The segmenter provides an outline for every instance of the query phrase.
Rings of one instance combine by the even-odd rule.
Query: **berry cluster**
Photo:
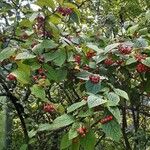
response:
[[[8,74],[6,78],[11,81],[17,80],[16,79],[16,78],[13,74],[9,73],[11,74]]]
[[[43,16],[39,15],[38,15],[36,19],[37,21],[36,26],[34,26],[35,31],[36,29],[37,34],[43,37],[43,36],[47,37],[51,37],[51,33],[48,31],[46,31],[45,26],[45,18]]]
[[[89,59],[90,59],[97,54],[96,53],[96,52],[92,50],[89,50],[86,54],[86,58]]]
[[[80,64],[81,62],[81,56],[79,55],[75,55],[74,58],[76,63]]]
[[[44,104],[43,110],[46,112],[50,113],[55,111],[54,105],[49,103],[45,103],[47,104]]]
[[[73,12],[71,8],[59,7],[57,8],[57,12],[58,12],[63,16],[67,16],[71,14]]]
[[[141,61],[146,59],[147,57],[147,55],[145,54],[139,54],[141,53],[135,55],[135,59],[139,62],[141,62]]]
[[[103,124],[107,123],[113,119],[113,117],[114,116],[111,115],[107,116],[99,121],[101,122],[99,123]]]
[[[144,73],[150,71],[150,68],[145,65],[141,63],[139,63],[136,67],[137,72],[142,73]]]
[[[90,74],[89,79],[93,84],[95,84],[99,83],[100,79],[100,77],[96,75],[91,75]]]
[[[122,60],[118,60],[117,59],[116,64],[120,66],[121,65],[125,62]]]
[[[84,65],[83,68],[83,70],[87,70],[86,71],[90,70],[90,67],[88,65]]]
[[[107,58],[106,60],[105,58],[104,64],[108,66],[113,65],[114,64],[114,60],[113,62],[112,58]]]
[[[34,80],[36,81],[40,79],[46,79],[45,72],[47,70],[45,70],[41,68],[39,68],[37,72],[38,72],[38,74],[34,76],[33,77]]]
[[[85,136],[88,131],[86,127],[82,126],[83,127],[79,127],[77,130],[77,131],[79,134],[80,135],[82,136],[80,137],[85,137]]]
[[[121,44],[118,46],[118,48],[119,52],[124,55],[129,54],[132,52],[132,47],[130,46],[125,45]]]

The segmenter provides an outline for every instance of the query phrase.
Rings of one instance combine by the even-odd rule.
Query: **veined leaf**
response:
[[[89,108],[92,108],[103,104],[107,102],[107,101],[102,98],[101,96],[92,94],[92,95],[89,96],[87,101],[88,103]]]

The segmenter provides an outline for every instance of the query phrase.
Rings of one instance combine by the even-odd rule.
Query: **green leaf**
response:
[[[88,117],[93,115],[95,113],[90,109],[89,109],[86,111],[81,110],[78,115],[78,117]]]
[[[46,123],[44,124],[40,124],[38,128],[38,131],[42,131],[51,130],[53,129],[53,125],[51,124]]]
[[[28,28],[32,27],[32,24],[29,19],[21,19],[23,20],[19,23],[19,27],[28,27]]]
[[[45,40],[41,43],[41,47],[47,49],[53,49],[59,46],[57,45],[59,44],[55,43],[53,40]]]
[[[111,138],[112,138],[112,140],[119,142],[120,139],[122,135],[120,125],[115,121],[113,120],[105,124],[102,124],[102,129],[103,131],[106,135],[107,136]]]
[[[145,16],[146,20],[150,20],[150,10],[147,10]]]
[[[20,148],[20,150],[27,150],[27,144],[23,144]]]
[[[133,63],[137,62],[135,58],[130,58],[126,61],[126,65],[129,65]]]
[[[20,83],[25,84],[30,84],[30,80],[31,82],[30,77],[30,72],[31,74],[30,70],[30,66],[28,65],[26,65],[20,62],[17,63],[18,67],[18,68],[11,73],[17,78],[17,79]]]
[[[105,52],[101,49],[97,47],[99,46],[92,44],[94,43],[88,43],[87,46],[89,48],[93,50],[94,50],[99,54]]]
[[[61,69],[53,69],[51,66],[47,65],[42,66],[45,67],[43,68],[47,70],[46,74],[49,80],[53,80],[57,82],[59,82],[65,79],[67,75],[67,71],[63,69],[59,68]]]
[[[91,108],[101,105],[107,102],[106,100],[102,99],[102,96],[92,94],[92,95],[89,96],[87,101],[88,103],[88,107]]]
[[[116,43],[106,46],[104,52],[105,54],[118,47],[120,43]]]
[[[69,135],[67,136],[69,136],[69,140],[71,140],[77,137],[78,135],[77,128],[81,127],[80,126],[80,124],[78,123],[74,123],[70,129],[69,131]]]
[[[132,35],[139,29],[139,25],[138,24],[130,27],[129,27],[127,32]]]
[[[14,54],[15,54],[16,49],[14,48],[6,47],[8,48],[3,49],[0,53],[0,61],[2,61],[8,58]]]
[[[63,135],[62,140],[61,138],[60,149],[62,150],[67,148],[71,146],[72,142],[73,141],[69,140],[68,136],[68,132],[67,134]]]
[[[121,117],[120,110],[117,108],[119,107],[108,107],[108,110],[111,112],[118,122],[120,124],[122,120],[122,115]]]
[[[15,60],[27,59],[31,59],[37,57],[35,55],[31,54],[28,52],[25,52],[17,54],[17,57],[16,55]]]
[[[106,55],[102,54],[95,59],[96,63],[96,64],[100,63],[106,59],[108,57]]]
[[[35,97],[39,98],[44,101],[46,98],[45,92],[44,88],[38,85],[39,84],[34,84],[31,88],[31,92]]]
[[[37,0],[36,4],[42,7],[46,6],[51,8],[54,9],[55,8],[55,4],[53,0]]]
[[[89,130],[85,137],[83,138],[81,138],[81,145],[84,149],[85,150],[94,150],[95,149],[96,139],[94,132],[91,130],[93,129]]]
[[[77,78],[83,79],[84,80],[88,80],[89,78],[89,76],[91,73],[87,71],[82,70],[84,71],[80,71],[80,72],[76,74]]]
[[[127,100],[129,100],[128,94],[124,91],[120,89],[114,89],[114,92],[121,97]]]
[[[67,70],[63,69],[60,69],[56,70],[56,81],[59,82],[65,80],[67,75]]]
[[[142,61],[143,64],[149,67],[150,67],[150,57],[147,57],[146,59]]]
[[[72,116],[65,114],[61,116],[56,118],[53,123],[54,124],[60,127],[68,126],[69,125],[73,123],[74,122],[74,118]]]
[[[141,38],[136,39],[134,43],[134,47],[137,48],[141,48],[148,47],[148,43],[146,39],[139,37]]]
[[[120,100],[119,96],[113,92],[108,92],[110,93],[106,94],[107,100],[108,98],[107,105],[108,106],[114,106],[118,105],[118,104]]]
[[[78,141],[74,143],[72,141],[71,150],[80,150],[80,141],[78,139]]]
[[[28,136],[31,138],[35,136],[37,132],[38,131],[32,130],[28,133]]]
[[[78,24],[80,23],[80,21],[79,17],[77,13],[73,11],[70,16],[70,21],[74,22]]]
[[[56,51],[53,55],[53,59],[52,59],[54,63],[58,66],[62,66],[64,63],[66,59],[66,54],[64,50],[58,50],[60,51]]]
[[[64,114],[60,116],[55,119],[52,124],[46,124],[48,123],[44,124],[40,124],[39,129],[38,127],[38,131],[39,131],[50,130],[48,131],[56,130],[60,128],[65,127],[72,124],[72,122],[73,124],[75,120],[74,119],[72,116],[65,114]]]
[[[101,90],[101,83],[100,82],[96,84],[94,84],[90,81],[88,80],[86,83],[86,88],[87,92],[91,93],[96,94]]]
[[[86,101],[82,100],[84,101],[78,102],[73,104],[67,108],[67,113],[70,113],[83,106],[86,104]]]
[[[146,84],[144,86],[144,90],[148,93],[150,93],[150,80],[147,80]]]

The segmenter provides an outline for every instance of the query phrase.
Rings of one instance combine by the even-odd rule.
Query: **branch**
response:
[[[9,89],[5,83],[3,79],[4,78],[0,73],[0,82],[2,85],[5,91],[6,93],[7,91],[7,98],[11,101],[14,106],[16,111],[17,111],[18,116],[21,122],[21,124],[24,134],[26,142],[27,144],[29,142],[29,138],[26,126],[25,121],[22,114],[23,112],[22,113],[23,106],[19,103],[18,102],[19,100],[13,95],[12,94],[9,90]]]

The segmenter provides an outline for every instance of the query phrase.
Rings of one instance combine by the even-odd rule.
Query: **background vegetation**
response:
[[[150,4],[149,0],[1,0],[0,5],[0,95],[0,148],[4,150],[49,150],[100,150],[150,150],[150,144],[150,59]]]

